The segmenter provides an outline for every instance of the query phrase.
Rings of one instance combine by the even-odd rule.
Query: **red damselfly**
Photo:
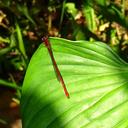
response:
[[[46,47],[47,48],[52,61],[53,65],[54,68],[58,79],[60,83],[61,83],[64,90],[64,92],[67,98],[69,98],[69,94],[66,87],[65,83],[61,74],[55,60],[52,50],[51,45],[47,37],[43,37],[42,40],[44,43]]]

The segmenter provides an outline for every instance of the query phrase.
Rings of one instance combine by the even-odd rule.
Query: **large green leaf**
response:
[[[42,43],[33,56],[28,67],[24,81],[22,92],[21,105],[21,109],[23,125],[23,128],[124,128],[128,127],[128,68],[128,64],[122,60],[106,45],[100,42],[95,42],[91,43],[87,41],[71,41],[63,39],[57,38],[50,38],[49,40],[51,43],[55,58],[63,77],[70,95],[70,99],[67,99],[64,93],[61,85],[58,81],[48,52],[46,47]]]

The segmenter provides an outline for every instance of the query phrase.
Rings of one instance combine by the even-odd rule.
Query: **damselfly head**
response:
[[[49,37],[45,36],[43,37],[42,38],[43,43],[44,41],[45,46],[48,46],[49,44],[48,38]]]

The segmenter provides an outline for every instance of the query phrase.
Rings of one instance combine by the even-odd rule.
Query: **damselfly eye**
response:
[[[48,37],[42,37],[42,41],[44,42],[45,46],[49,46]]]
[[[44,36],[43,38],[42,36],[42,41],[44,42],[48,41],[48,37]]]

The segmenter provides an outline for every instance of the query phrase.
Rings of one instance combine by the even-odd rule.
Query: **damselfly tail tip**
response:
[[[66,95],[66,96],[69,100],[70,96],[68,92],[64,94]]]

